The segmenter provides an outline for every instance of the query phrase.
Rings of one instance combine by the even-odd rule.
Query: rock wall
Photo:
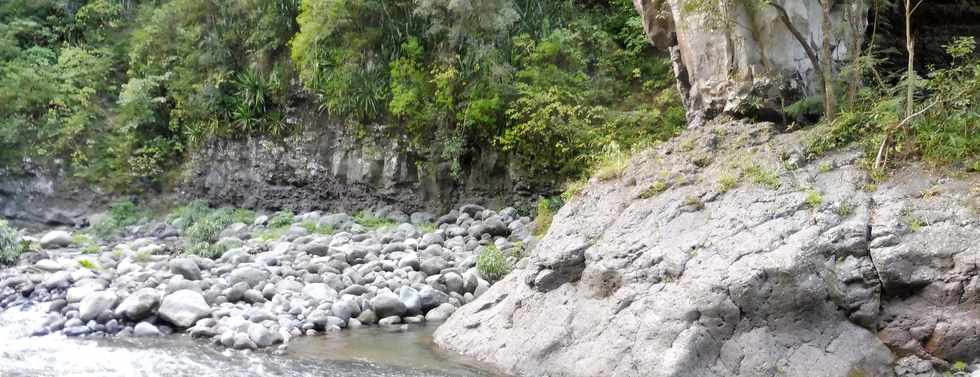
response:
[[[529,178],[488,145],[464,161],[461,177],[454,179],[447,164],[427,168],[400,137],[388,135],[382,127],[371,127],[358,135],[351,129],[324,119],[312,111],[304,111],[296,121],[303,131],[282,140],[260,137],[215,141],[191,155],[179,191],[187,198],[205,198],[215,205],[226,204],[253,208],[306,210],[321,209],[350,211],[390,204],[406,211],[422,209],[444,211],[461,202],[484,204],[491,207],[528,206],[537,199],[537,195],[548,190],[551,182],[547,179]]]
[[[87,224],[87,218],[101,201],[93,188],[75,186],[70,184],[63,169],[55,167],[42,167],[29,164],[10,168],[0,168],[0,218],[18,222],[24,225],[35,224],[76,226]]]
[[[770,124],[710,123],[632,161],[621,179],[594,182],[559,211],[548,233],[510,276],[472,303],[461,308],[435,333],[436,343],[522,375],[575,376],[812,376],[816,377],[889,376],[940,376],[933,370],[955,360],[971,361],[980,355],[980,329],[978,256],[980,251],[980,177],[945,178],[916,167],[877,187],[871,186],[856,151],[844,151],[810,162],[801,160],[801,133],[777,135]]]
[[[750,8],[743,7],[743,2],[720,0],[721,3],[733,5],[733,9],[724,11],[726,22],[718,22],[717,18],[684,9],[685,2],[680,0],[634,0],[634,4],[644,19],[644,26],[652,43],[658,47],[671,50],[675,61],[675,72],[678,76],[678,84],[688,110],[688,119],[693,127],[722,113],[751,115],[764,118],[777,117],[784,107],[804,97],[820,93],[820,84],[814,68],[801,45],[793,36],[772,7],[766,5]],[[847,2],[835,1],[832,8],[833,30],[833,55],[838,66],[851,60],[851,28],[847,22],[849,11],[863,16],[855,18],[856,30],[864,30],[867,22],[862,2]],[[786,0],[782,3],[794,25],[815,49],[819,50],[823,35],[820,1],[806,0]],[[848,5],[861,8],[848,10]]]

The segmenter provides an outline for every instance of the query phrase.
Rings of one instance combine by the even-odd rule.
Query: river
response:
[[[0,377],[70,376],[75,377],[115,376],[166,377],[242,376],[417,377],[455,376],[472,377],[487,377],[502,376],[461,357],[440,352],[433,344],[431,336],[434,326],[416,327],[401,331],[384,330],[377,327],[366,328],[312,337],[301,337],[293,340],[284,356],[271,353],[227,350],[180,334],[158,338],[68,338],[62,335],[30,337],[30,333],[44,317],[44,308],[36,306],[25,310],[13,308],[0,313]]]

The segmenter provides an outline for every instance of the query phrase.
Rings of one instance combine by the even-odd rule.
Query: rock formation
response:
[[[288,208],[301,211],[323,209],[352,211],[385,204],[394,204],[404,210],[424,209],[442,211],[465,202],[476,202],[489,205],[515,205],[533,201],[538,193],[549,186],[550,180],[530,177],[508,161],[490,146],[485,146],[464,165],[457,179],[445,164],[433,167],[419,164],[422,160],[411,151],[404,139],[380,127],[368,127],[359,132],[351,127],[332,125],[314,109],[296,111],[294,121],[305,130],[282,140],[261,137],[214,141],[192,154],[180,189],[187,198],[207,198],[212,204],[271,209]]]
[[[814,67],[801,44],[796,40],[773,7],[760,2],[746,1],[738,2],[722,0],[732,8],[720,11],[721,15],[693,11],[685,2],[678,0],[633,0],[644,19],[644,27],[652,43],[658,47],[671,50],[679,87],[688,109],[688,119],[694,127],[722,113],[751,115],[762,117],[775,117],[787,106],[805,97],[820,94],[820,84]],[[832,14],[834,34],[832,46],[835,62],[840,65],[851,61],[854,40],[852,30],[864,31],[866,23],[865,10],[860,2],[838,2],[833,5]],[[820,2],[810,0],[784,0],[782,5],[792,23],[813,48],[818,51],[823,36]],[[852,25],[849,21],[852,14],[859,14]],[[860,45],[862,38],[859,32],[856,43]],[[857,8],[850,9],[851,4],[856,4]]]
[[[516,271],[472,303],[461,308],[435,333],[436,341],[443,346],[524,375],[575,376],[892,376],[961,360],[969,362],[978,355],[980,275],[978,271],[980,228],[980,182],[936,176],[915,167],[876,188],[859,165],[862,154],[851,149],[806,162],[799,151],[801,133],[776,135],[771,125],[718,121],[693,131],[662,147],[635,158],[620,179],[594,182],[559,211],[549,232]]]

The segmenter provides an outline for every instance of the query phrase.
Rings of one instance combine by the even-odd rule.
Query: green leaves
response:
[[[480,275],[491,283],[498,281],[511,272],[513,268],[512,264],[495,245],[485,246],[483,251],[477,256],[476,267]]]
[[[0,265],[10,265],[17,262],[21,253],[25,250],[21,243],[17,234],[4,220],[0,219]]]

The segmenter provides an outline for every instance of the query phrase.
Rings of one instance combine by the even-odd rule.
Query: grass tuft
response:
[[[480,275],[492,283],[498,281],[511,272],[512,268],[512,264],[495,245],[488,245],[477,257],[476,267]]]
[[[640,199],[648,199],[656,196],[664,192],[668,189],[668,184],[661,180],[657,180],[648,188],[642,192],[639,196]]]
[[[807,190],[806,195],[805,201],[808,207],[813,209],[817,209],[821,206],[823,202],[823,198],[820,192],[810,189],[812,190]]]

